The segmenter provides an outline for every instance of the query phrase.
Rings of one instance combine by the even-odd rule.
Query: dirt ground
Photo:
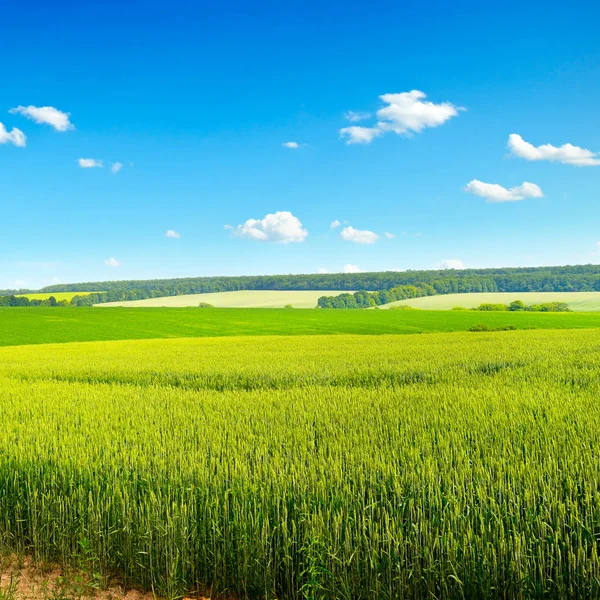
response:
[[[81,600],[85,599],[106,600],[153,600],[157,598],[150,592],[142,592],[135,590],[127,590],[116,582],[112,581],[106,586],[102,586],[97,582],[92,581],[86,576],[74,570],[65,571],[54,565],[45,565],[35,564],[30,558],[20,559],[15,556],[0,557],[0,600]],[[204,596],[194,596],[182,600],[211,600]]]

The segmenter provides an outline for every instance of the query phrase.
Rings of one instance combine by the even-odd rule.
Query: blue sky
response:
[[[358,270],[418,269],[463,264],[467,267],[543,265],[600,262],[599,166],[600,138],[600,6],[587,0],[570,7],[561,2],[386,2],[370,3],[324,2],[281,3],[118,2],[49,4],[32,0],[26,13],[15,5],[3,7],[3,60],[0,112],[0,198],[2,226],[0,241],[0,287],[38,287],[56,282],[139,278]],[[372,136],[370,143],[357,143],[339,130],[355,126],[354,137]],[[521,135],[522,143],[514,152],[506,147],[510,133]],[[103,168],[80,168],[79,159],[102,160]],[[344,117],[348,111],[372,116],[354,123]],[[419,90],[427,97],[386,95],[411,93]],[[25,146],[19,144],[15,127],[26,137]],[[41,107],[52,107],[61,113],[35,112]]]

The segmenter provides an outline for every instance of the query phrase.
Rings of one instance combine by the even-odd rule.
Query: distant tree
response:
[[[53,296],[51,296],[48,298],[48,302],[49,306],[54,307],[56,307],[58,303],[57,302],[56,298]]]
[[[520,300],[515,300],[509,304],[508,309],[510,311],[524,311],[526,307],[526,305]]]
[[[213,305],[209,303],[204,302],[200,302],[198,306],[200,308],[214,308],[214,305]]]
[[[289,304],[286,304],[284,307],[284,309],[293,309],[293,305]]]

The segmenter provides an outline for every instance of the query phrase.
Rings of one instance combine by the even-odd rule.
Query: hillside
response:
[[[379,309],[388,309],[398,305],[405,305],[427,310],[449,310],[455,307],[474,308],[483,303],[499,303],[508,304],[515,300],[521,300],[527,305],[551,302],[566,302],[572,311],[583,312],[600,311],[600,292],[513,292],[511,293],[473,293],[440,295],[408,299],[381,305]]]
[[[323,295],[323,291],[280,291],[246,290],[231,292],[180,295],[129,301],[102,303],[95,306],[106,307],[193,307],[197,306],[202,302],[221,308],[284,308],[287,304],[297,308],[315,308],[319,298]],[[335,294],[342,294],[342,291],[329,292]]]

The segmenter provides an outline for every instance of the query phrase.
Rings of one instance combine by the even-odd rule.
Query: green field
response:
[[[117,574],[125,584],[174,598],[194,590],[234,593],[238,598],[284,599],[509,598],[592,598],[600,596],[600,566],[597,537],[600,530],[600,331],[548,331],[411,335],[211,338],[79,343],[0,348],[0,539],[7,550],[31,553],[38,559],[85,566],[100,579]],[[349,320],[360,314],[386,318],[394,312],[330,311]],[[121,312],[90,309],[89,314],[114,315]],[[121,311],[126,316],[147,311]]]
[[[473,325],[484,323],[491,327],[515,326],[520,329],[560,329],[600,327],[600,313],[497,313],[433,311],[329,310],[245,309],[150,308],[142,310],[133,308],[115,308],[111,310],[99,310],[95,308],[54,308],[39,307],[35,308],[0,308],[0,346],[62,342],[189,337],[264,335],[367,334],[404,334],[434,332],[466,331]]]
[[[18,294],[17,297],[25,297],[31,300],[47,300],[52,296],[58,301],[67,300],[69,303],[74,296],[88,296],[93,292],[54,292],[52,293],[40,293]]]
[[[324,295],[338,295],[345,292],[339,291],[259,291],[245,290],[241,291],[214,293],[194,294],[153,298],[131,301],[103,303],[95,306],[102,307],[197,307],[199,303],[204,302],[220,308],[282,308],[289,304],[296,308],[315,308],[320,297]]]
[[[407,305],[428,310],[449,310],[456,306],[467,308],[474,308],[483,303],[501,303],[508,304],[515,300],[521,300],[527,305],[551,302],[567,302],[572,311],[600,311],[600,292],[517,292],[513,293],[473,293],[438,295],[404,300],[379,306],[382,310],[397,305]]]

